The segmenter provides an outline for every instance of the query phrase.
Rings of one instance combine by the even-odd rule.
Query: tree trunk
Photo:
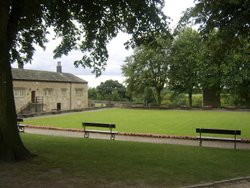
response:
[[[0,63],[0,99],[1,103],[0,108],[0,160],[8,161],[12,161],[29,158],[31,155],[29,151],[25,147],[22,142],[17,128],[16,113],[14,98],[13,91],[12,76],[11,69],[9,52],[10,48],[10,44],[8,38],[8,25],[10,6],[10,0],[1,0],[0,3]]]
[[[191,109],[192,107],[192,92],[191,90],[188,94],[189,106]]]
[[[157,102],[158,105],[161,105],[161,89],[157,88],[156,88]]]
[[[220,101],[220,89],[218,89],[219,87],[214,86],[212,87],[203,88],[203,107],[212,107],[219,108],[221,106]]]

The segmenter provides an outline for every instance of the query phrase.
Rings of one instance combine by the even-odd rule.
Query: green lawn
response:
[[[184,146],[160,144],[127,142],[118,141],[59,137],[35,135],[24,133],[22,139],[29,150],[38,156],[31,161],[12,164],[0,164],[0,187],[19,187],[34,187],[38,185],[41,187],[127,187],[131,186],[136,187],[177,187],[239,177],[250,175],[250,150],[244,150],[220,149],[213,148]]]
[[[166,134],[171,135],[188,135],[192,136],[196,135],[195,128],[201,127],[206,128],[238,129],[242,131],[242,138],[250,138],[250,112],[221,111],[183,110],[145,110],[123,109],[107,109],[109,110],[91,111],[79,113],[63,114],[59,116],[44,117],[33,119],[25,120],[25,123],[35,125],[50,126],[68,128],[82,128],[81,122],[85,121],[94,122],[98,122],[115,123],[117,127],[116,130],[120,132],[150,133]]]

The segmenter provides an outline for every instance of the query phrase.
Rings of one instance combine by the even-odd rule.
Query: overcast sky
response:
[[[133,50],[126,50],[123,44],[130,38],[130,36],[121,32],[117,37],[110,41],[107,47],[109,52],[109,59],[107,63],[106,69],[100,77],[96,78],[94,74],[88,69],[83,69],[82,67],[74,68],[73,61],[81,59],[82,55],[80,52],[71,52],[68,56],[64,56],[59,59],[53,59],[53,51],[58,42],[52,40],[46,44],[46,50],[37,47],[33,59],[32,64],[25,64],[24,67],[26,69],[41,70],[52,71],[56,71],[56,66],[58,61],[60,61],[62,65],[62,71],[73,74],[80,77],[88,82],[88,87],[95,87],[106,80],[110,79],[117,80],[121,83],[125,80],[124,79],[121,73],[121,65],[124,64],[125,57],[132,55]],[[174,28],[178,22],[182,12],[187,8],[193,6],[193,0],[165,0],[165,4],[164,11],[166,15],[170,16],[172,20],[170,26],[172,28]],[[18,67],[15,63],[12,67]]]

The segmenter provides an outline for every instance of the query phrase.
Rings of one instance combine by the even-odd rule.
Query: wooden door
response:
[[[35,91],[31,91],[31,102],[34,103],[35,103],[36,93]]]
[[[57,103],[57,110],[60,111],[61,109],[61,103]]]

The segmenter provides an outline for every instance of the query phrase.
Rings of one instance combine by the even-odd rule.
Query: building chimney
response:
[[[57,73],[62,73],[62,69],[61,62],[58,62],[57,65]]]
[[[24,69],[24,65],[23,62],[19,62],[18,65],[18,69]]]

